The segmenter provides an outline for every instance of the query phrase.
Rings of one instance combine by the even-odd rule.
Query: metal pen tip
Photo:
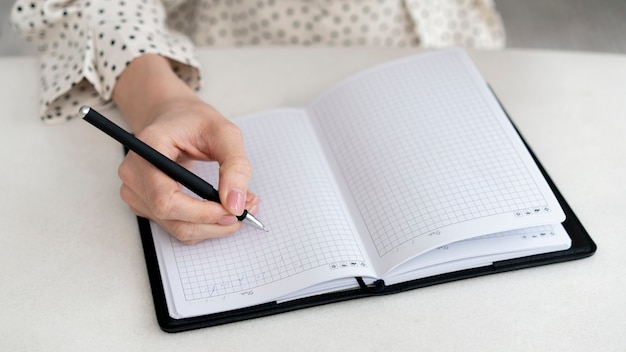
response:
[[[247,213],[245,218],[242,221],[258,229],[262,230],[266,232],[269,232],[269,230],[255,217],[250,213]]]

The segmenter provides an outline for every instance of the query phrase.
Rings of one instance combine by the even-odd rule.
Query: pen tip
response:
[[[269,231],[255,216],[250,213],[246,213],[246,215],[243,221],[256,228],[260,230],[262,230],[266,232],[270,232]]]

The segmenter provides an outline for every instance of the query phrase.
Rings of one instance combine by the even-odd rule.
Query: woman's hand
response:
[[[171,159],[189,168],[194,160],[216,160],[220,166],[219,184],[218,188],[222,204],[195,199],[183,193],[180,185],[139,156],[130,152],[119,168],[119,175],[123,183],[121,187],[121,197],[137,215],[152,219],[172,235],[187,244],[197,243],[205,239],[234,233],[242,225],[235,217],[242,214],[245,208],[254,215],[258,209],[259,199],[247,190],[251,169],[245,153],[240,130],[213,108],[199,99],[196,94],[173,73],[166,59],[155,55],[144,55],[131,63],[120,77],[113,94],[113,98],[130,124],[137,137]]]

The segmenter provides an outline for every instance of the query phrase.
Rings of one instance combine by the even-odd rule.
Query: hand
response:
[[[245,154],[240,130],[209,105],[203,102],[185,85],[176,76],[172,76],[167,61],[160,57],[147,55],[133,62],[121,76],[114,92],[114,99],[130,123],[138,138],[173,160],[189,168],[195,160],[214,160],[220,164],[220,175],[218,188],[222,204],[195,199],[183,193],[180,185],[139,156],[130,152],[119,168],[119,175],[123,182],[120,193],[122,198],[137,215],[152,219],[175,237],[187,244],[197,243],[205,239],[233,234],[242,225],[234,216],[242,214],[245,208],[255,215],[260,200],[246,189],[251,175],[250,165]],[[147,82],[144,90],[132,90],[132,86],[142,79],[157,80],[151,83]],[[132,93],[142,91],[140,95]]]
[[[120,166],[119,175],[123,182],[121,189],[121,197],[136,214],[153,220],[175,237],[185,243],[192,244],[210,238],[231,234],[237,230],[241,224],[234,215],[241,215],[245,209],[255,214],[258,209],[259,199],[253,194],[246,191],[251,172],[249,164],[243,149],[243,141],[239,129],[207,104],[199,101],[174,103],[157,116],[151,124],[138,133],[137,137],[166,156],[186,167],[190,168],[194,160],[217,160],[220,164],[220,182],[218,188],[223,205],[195,199],[182,192],[182,187],[142,158],[131,152]]]

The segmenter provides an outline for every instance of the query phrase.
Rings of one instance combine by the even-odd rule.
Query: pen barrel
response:
[[[220,203],[219,193],[216,189],[204,180],[172,160],[168,158],[114,123],[96,111],[88,107],[84,107],[80,109],[83,115],[83,119],[101,130],[152,164],[170,177],[178,182],[199,196],[207,200]]]

